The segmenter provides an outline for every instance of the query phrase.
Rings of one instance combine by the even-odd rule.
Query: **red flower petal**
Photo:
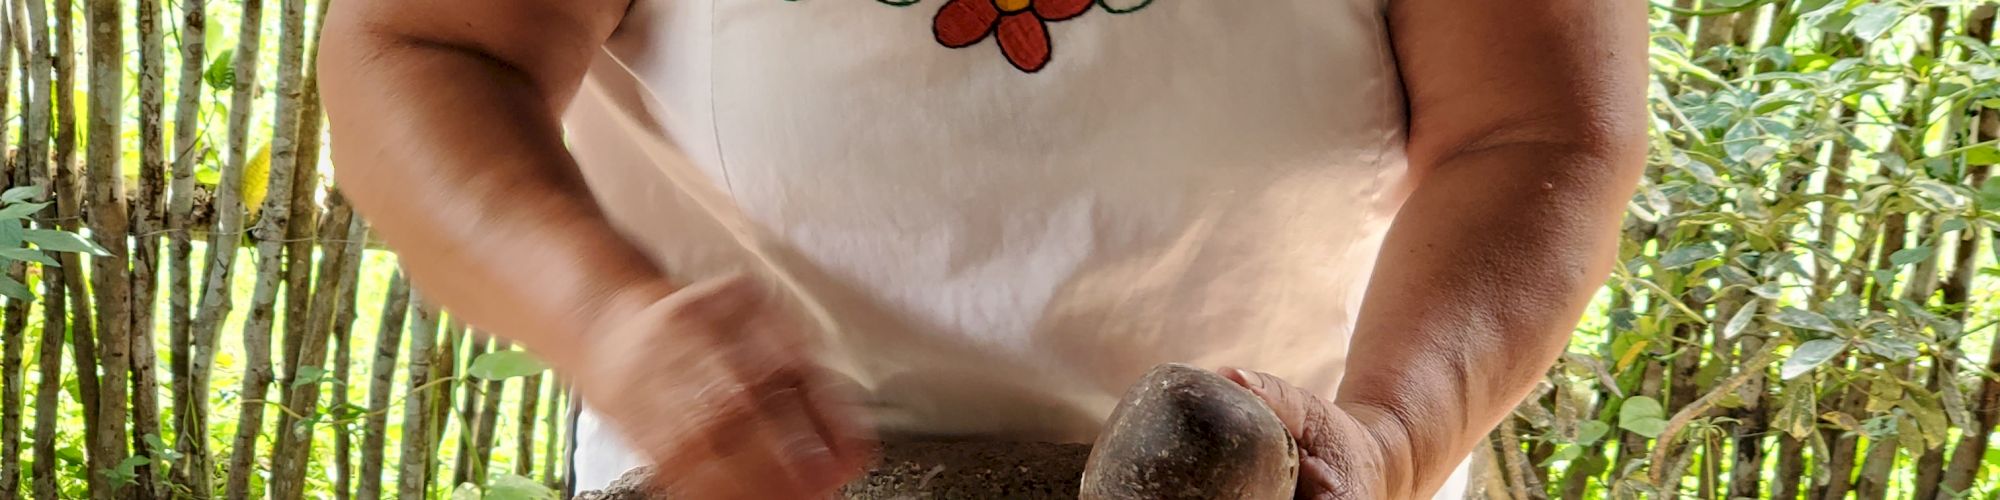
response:
[[[1085,12],[1097,0],[1034,0],[1033,7],[1037,15],[1046,21],[1057,21],[1069,19]]]
[[[1033,73],[1043,68],[1051,58],[1051,45],[1044,21],[1038,16],[1024,14],[1011,15],[1001,18],[997,30],[996,38],[1003,53],[1012,64],[1023,71]]]
[[[969,46],[982,40],[992,31],[999,14],[996,5],[990,0],[950,0],[935,14],[933,30],[936,40],[943,45],[954,48]]]

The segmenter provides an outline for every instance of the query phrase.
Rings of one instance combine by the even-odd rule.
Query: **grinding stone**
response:
[[[1293,497],[1299,465],[1298,449],[1281,421],[1265,403],[1248,390],[1212,372],[1186,365],[1170,364],[1158,366],[1128,390],[1093,447],[1082,482],[1081,499],[1284,499]]]

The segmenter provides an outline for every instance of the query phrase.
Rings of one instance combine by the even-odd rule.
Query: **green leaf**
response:
[[[1648,437],[1655,437],[1664,430],[1665,422],[1662,418],[1664,414],[1664,409],[1658,400],[1645,396],[1636,396],[1625,400],[1620,409],[1619,420],[1619,427],[1632,432]]]
[[[109,254],[99,246],[77,234],[63,231],[39,229],[26,230],[22,235],[25,241],[33,244],[43,250],[61,252],[79,252],[97,256],[105,256]]]
[[[1744,161],[1744,157],[1752,147],[1761,145],[1761,134],[1754,124],[1753,120],[1744,120],[1736,123],[1725,133],[1723,147],[1728,157],[1733,160]],[[1712,185],[1722,185],[1721,180],[1717,178],[1713,172],[1700,162],[1690,162],[1689,170],[1701,183]],[[1698,170],[1691,167],[1702,166]]]
[[[1795,349],[1789,358],[1785,362],[1781,369],[1781,379],[1790,379],[1809,372],[1828,361],[1846,349],[1848,345],[1844,340],[1820,339],[1806,342]]]
[[[0,209],[0,219],[21,219],[41,210],[49,204],[45,203],[14,203],[6,206]]]
[[[1900,8],[1890,4],[1871,3],[1854,9],[1853,13],[1855,17],[1849,22],[1846,31],[1860,38],[1862,42],[1868,42],[1878,38],[1892,29],[1902,19],[1902,12]]]
[[[1782,290],[1782,286],[1777,282],[1773,281],[1759,284],[1749,290],[1762,299],[1775,300],[1781,296]]]
[[[181,459],[182,455],[176,451],[156,433],[146,433],[144,438],[152,457],[156,462],[171,463]]]
[[[483,500],[554,500],[559,497],[556,492],[531,479],[509,474],[496,475],[489,481],[484,494]]]
[[[460,483],[452,492],[450,496],[450,500],[482,500],[483,495],[480,489],[475,485],[471,483]]]
[[[1817,422],[1817,398],[1811,381],[1797,381],[1784,384],[1783,403],[1778,409],[1772,420],[1774,427],[1790,435],[1796,439],[1812,434]]]
[[[12,299],[27,301],[34,299],[34,294],[28,287],[11,277],[0,273],[0,294]]]
[[[1948,418],[1943,410],[1937,407],[1936,401],[1920,401],[1914,397],[1903,400],[1898,406],[1908,413],[1918,426],[1926,444],[1922,449],[1926,449],[1943,444],[1948,437],[1950,424]]]
[[[201,184],[208,185],[214,185],[220,182],[220,171],[205,165],[196,170],[195,175],[196,181]]]
[[[294,375],[294,381],[292,386],[310,385],[321,381],[327,372],[322,367],[308,365],[298,367],[297,371]]]
[[[204,74],[204,81],[213,89],[220,91],[231,90],[235,84],[235,78],[233,56],[233,50],[226,49],[215,56]]]
[[[1918,423],[1906,415],[1893,419],[1894,429],[1897,444],[1912,452],[1927,449],[1923,435]]]
[[[1705,244],[1697,244],[1674,249],[1663,253],[1659,259],[1660,265],[1666,269],[1675,269],[1685,267],[1717,256],[1719,252],[1715,247]]]
[[[11,204],[24,202],[30,199],[41,196],[43,192],[43,188],[38,185],[30,185],[11,188],[0,194],[0,202]]]
[[[1894,253],[1890,257],[1890,262],[1896,266],[1906,266],[1926,260],[1933,254],[1933,249],[1929,247],[1920,246],[1900,250]]]
[[[1704,161],[1697,160],[1688,162],[1683,168],[1699,182],[1708,185],[1722,185],[1722,181],[1717,176],[1713,168]],[[1729,149],[1733,151],[1731,155],[1731,159],[1740,159],[1743,151],[1747,151],[1750,144],[1745,143],[1739,147],[1733,146],[1739,143],[1730,143]]]
[[[1577,446],[1561,446],[1557,452],[1544,459],[1539,465],[1541,467],[1546,467],[1559,462],[1566,462],[1580,457],[1582,453],[1582,449]]]
[[[1864,352],[1892,360],[1899,361],[1912,359],[1920,354],[1916,345],[1908,340],[1890,337],[1883,338],[1872,338],[1861,341],[1857,346]]]
[[[1979,192],[1979,203],[1981,208],[1989,210],[2000,209],[2000,176],[1990,177],[1982,183]]]
[[[1643,418],[1627,421],[1621,421],[1621,427],[1636,434],[1649,438],[1655,438],[1661,435],[1664,431],[1667,425],[1667,421],[1659,418]]]
[[[1756,315],[1759,305],[1759,301],[1754,299],[1742,305],[1725,325],[1722,334],[1724,338],[1732,338],[1744,331]]]
[[[1788,326],[1831,333],[1837,333],[1838,329],[1828,318],[1818,313],[1791,307],[1785,307],[1771,317],[1774,322]]]
[[[468,370],[470,376],[488,380],[499,380],[536,374],[547,369],[546,365],[526,352],[514,350],[485,353],[475,359]]]
[[[0,248],[0,259],[33,262],[40,264],[51,266],[58,266],[57,261],[41,251],[23,248]]]
[[[21,247],[24,242],[24,232],[22,220],[18,219],[0,219],[0,248],[10,248]]]
[[[146,465],[151,462],[147,456],[129,456],[113,468],[102,471],[103,476],[115,484],[121,485],[127,485],[133,482],[137,477],[137,467]]]
[[[1993,145],[1982,145],[1970,149],[1964,152],[1965,158],[1968,163],[1972,165],[1989,165],[2000,164],[2000,148],[1997,148]]]
[[[1605,436],[1610,430],[1610,425],[1605,422],[1594,420],[1579,422],[1578,431],[1577,444],[1584,445],[1594,444]]]

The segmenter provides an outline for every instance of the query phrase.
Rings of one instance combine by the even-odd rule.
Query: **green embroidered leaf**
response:
[[[1108,12],[1114,14],[1122,14],[1134,12],[1149,7],[1153,0],[1098,0],[1099,4]]]

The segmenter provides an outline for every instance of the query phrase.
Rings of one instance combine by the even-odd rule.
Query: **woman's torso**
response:
[[[1088,440],[1126,386],[1155,363],[1173,361],[1264,369],[1329,397],[1337,386],[1349,334],[1384,231],[1408,190],[1403,154],[1404,104],[1378,0],[1100,0],[1078,13],[1064,0],[747,0],[638,0],[566,116],[572,148],[594,192],[621,229],[682,280],[747,269],[781,283],[825,336],[822,360],[866,389],[871,412],[887,434],[1058,440]],[[586,465],[597,423],[586,418],[579,438]]]

